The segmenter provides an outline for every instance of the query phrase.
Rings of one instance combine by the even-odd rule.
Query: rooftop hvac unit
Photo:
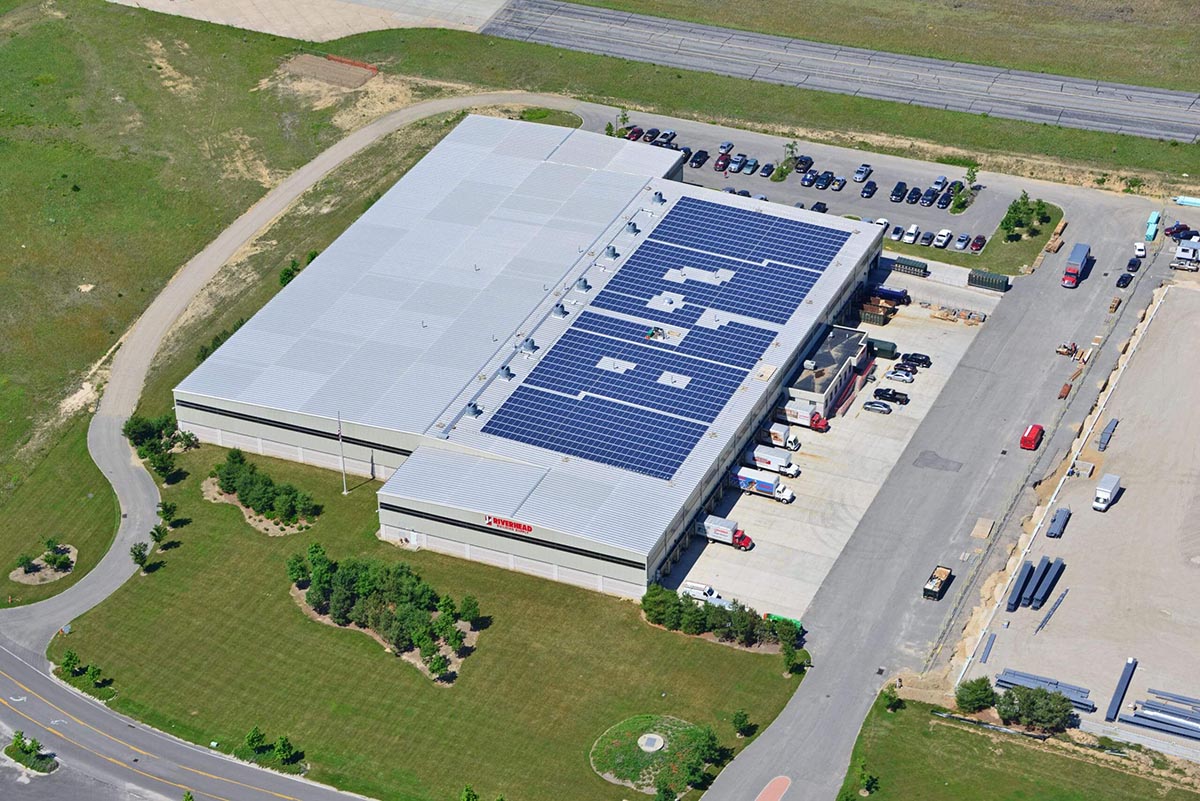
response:
[[[575,291],[586,292],[590,290],[591,286],[585,277],[581,276],[575,283],[573,287]]]
[[[629,233],[635,235],[639,234],[641,232],[637,225],[632,221],[628,221],[624,229],[626,233]]]
[[[554,307],[552,312],[554,317],[559,318],[565,318],[569,315],[562,303],[557,303]]]
[[[471,417],[476,418],[482,415],[482,409],[474,402],[469,402],[464,411],[466,415]]]
[[[803,364],[803,368],[807,370],[815,370],[817,366],[815,361],[811,360],[804,360]]]
[[[515,374],[509,366],[505,365],[500,368],[497,374],[499,378],[508,381],[510,381],[515,378]]]
[[[614,246],[608,245],[605,249],[604,254],[606,258],[612,259],[616,259],[619,255],[617,251]]]
[[[658,205],[666,204],[666,199],[660,191],[655,191],[652,197],[652,202]]]

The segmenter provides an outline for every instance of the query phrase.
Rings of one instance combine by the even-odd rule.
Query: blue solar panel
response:
[[[778,327],[787,324],[850,235],[811,224],[682,197],[610,279],[562,337],[539,358],[533,370],[483,427],[483,432],[664,479],[672,477],[778,335]],[[666,328],[674,335],[667,339],[650,339],[654,326]]]
[[[591,396],[580,399],[567,398],[544,391],[520,386],[483,428],[484,432],[573,456],[600,462],[666,480],[674,475],[706,429],[705,425]]]

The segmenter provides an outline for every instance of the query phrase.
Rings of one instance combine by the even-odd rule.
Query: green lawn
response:
[[[955,250],[952,243],[947,249],[940,249],[897,241],[885,237],[884,246],[886,250],[919,259],[936,261],[1008,275],[1020,275],[1024,265],[1031,265],[1041,252],[1063,215],[1062,209],[1049,203],[1048,210],[1051,219],[1046,223],[1038,226],[1039,233],[1014,242],[1005,241],[1003,232],[997,229],[989,239],[982,251],[978,254]]]
[[[572,0],[577,3],[850,46],[1044,72],[1179,89],[1193,88],[1200,61],[1195,34],[1182,34],[1177,24],[1196,10],[1191,0],[1127,0],[1119,4],[1104,0],[1086,0],[1070,3],[1049,3],[1038,0],[921,0],[811,0],[800,7],[784,2],[745,3],[734,6],[720,0]]]
[[[1053,751],[1023,737],[995,733],[933,717],[928,705],[909,701],[903,710],[890,715],[877,700],[860,733],[844,786],[858,799],[858,761],[863,760],[868,772],[879,779],[879,790],[870,797],[882,801],[1094,801],[1144,801],[1151,798],[1167,801],[1197,801],[1199,794],[1099,764],[1095,753],[1081,747],[1072,747],[1066,754]]]
[[[174,535],[181,544],[157,557],[164,565],[148,576],[133,578],[103,604],[74,623],[74,633],[51,644],[50,656],[57,660],[69,644],[85,663],[99,663],[117,691],[114,708],[188,740],[233,749],[253,724],[274,737],[285,732],[313,764],[312,778],[379,798],[447,801],[469,782],[487,799],[502,793],[518,801],[618,801],[630,792],[606,782],[592,772],[587,757],[596,738],[608,728],[636,714],[664,714],[715,727],[725,747],[739,748],[728,718],[741,707],[762,727],[775,717],[799,681],[781,677],[778,655],[757,655],[646,626],[635,603],[429,552],[408,553],[376,541],[375,483],[362,481],[344,498],[337,473],[285,462],[254,458],[275,478],[311,491],[326,509],[310,532],[282,538],[265,537],[247,526],[237,508],[203,501],[198,485],[225,451],[206,446],[179,459],[189,478],[163,492],[191,522]],[[451,689],[441,688],[358,632],[331,628],[308,620],[289,597],[284,559],[317,539],[335,560],[358,554],[405,560],[441,592],[477,595],[484,615],[493,618]]]
[[[579,128],[583,121],[578,115],[566,111],[537,107],[524,109],[519,115],[520,120],[572,128]]]

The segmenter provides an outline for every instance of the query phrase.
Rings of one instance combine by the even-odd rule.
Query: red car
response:
[[[721,153],[715,161],[714,164],[714,170],[720,172],[726,170],[731,160],[731,155],[728,153]]]
[[[980,252],[986,244],[986,238],[982,235],[977,235],[972,241],[970,245],[970,252]]]
[[[1187,231],[1191,230],[1188,225],[1177,221],[1175,224],[1165,229],[1164,234],[1167,237],[1174,237]]]
[[[635,126],[627,133],[626,137],[628,140],[635,141],[640,140],[644,132],[642,128]]]

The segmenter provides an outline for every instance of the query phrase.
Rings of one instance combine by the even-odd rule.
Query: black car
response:
[[[950,192],[946,190],[938,199],[936,204],[937,208],[943,210],[949,208],[953,200],[954,195]]]
[[[962,191],[965,187],[964,183],[958,180],[954,180],[948,185],[947,190],[953,195],[958,193]]]
[[[903,201],[907,193],[907,184],[901,180],[895,186],[890,196],[890,200],[897,203]]]
[[[832,171],[826,170],[819,175],[815,183],[815,187],[820,190],[825,190],[831,185],[834,180],[835,176]]]
[[[814,212],[821,213],[826,213],[829,207],[823,202],[817,202],[812,205],[810,210]]]
[[[909,363],[919,367],[928,368],[932,367],[932,362],[930,357],[926,354],[913,352],[901,354],[900,361],[904,363]]]
[[[926,231],[921,236],[919,242],[920,246],[931,246],[935,238],[935,233],[932,231]]]
[[[920,199],[920,205],[924,207],[932,206],[938,200],[938,191],[933,188],[928,188],[923,194]]]
[[[697,169],[705,164],[709,158],[709,153],[705,150],[700,150],[692,155],[690,162],[690,166]]]
[[[909,375],[916,375],[919,373],[917,366],[909,362],[899,361],[892,366],[892,371],[905,373]]]
[[[737,192],[738,195],[744,197],[751,197],[751,193],[747,190],[743,189]]]
[[[921,198],[923,193],[919,187],[913,187],[909,192],[905,199],[908,204],[916,204]]]
[[[1141,258],[1133,257],[1129,259],[1126,267],[1126,271],[1132,273],[1136,272],[1140,269],[1141,263]]]
[[[814,162],[812,158],[806,155],[801,155],[796,157],[794,166],[795,172],[807,172],[812,166]]]
[[[810,169],[801,177],[801,185],[805,187],[810,187],[814,185],[818,177],[818,175],[815,170]]]
[[[1117,288],[1125,288],[1131,283],[1134,277],[1131,273],[1125,272],[1118,277],[1116,284]]]
[[[646,130],[642,137],[644,142],[651,142],[656,140],[660,133],[660,129],[655,128],[651,128]]]
[[[885,401],[893,402],[902,405],[906,405],[910,399],[906,393],[889,388],[879,388],[874,390],[873,395],[875,399]]]
[[[870,198],[877,192],[877,185],[875,181],[868,180],[864,185],[860,193],[862,198]]]

